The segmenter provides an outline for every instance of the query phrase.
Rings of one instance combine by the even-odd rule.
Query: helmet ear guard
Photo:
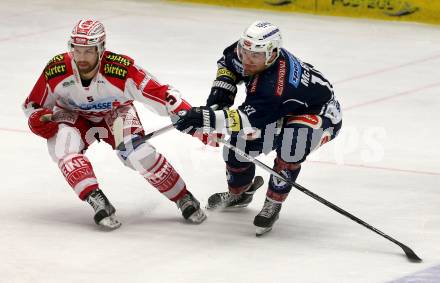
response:
[[[256,21],[249,26],[243,33],[238,43],[240,47],[249,51],[256,52],[264,52],[266,56],[265,64],[268,66],[272,64],[279,57],[282,40],[281,33],[278,27],[270,23],[261,21]],[[272,60],[271,58],[275,51],[277,55]],[[240,54],[238,54],[238,55],[240,59]]]

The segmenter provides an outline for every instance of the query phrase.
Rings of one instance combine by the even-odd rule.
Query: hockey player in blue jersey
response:
[[[223,132],[231,135],[229,142],[253,156],[276,150],[277,155],[274,161],[273,169],[291,181],[295,181],[307,156],[322,145],[336,137],[342,125],[342,120],[339,102],[335,98],[332,85],[322,74],[311,65],[302,61],[282,47],[281,34],[279,28],[268,22],[256,21],[246,29],[239,40],[224,50],[222,58],[217,62],[218,70],[206,106],[194,107],[182,114],[177,125],[177,130],[184,131],[199,129],[204,132]],[[245,207],[250,203],[254,192],[262,183],[260,179],[255,178],[255,164],[246,160],[225,147],[224,152],[228,187],[228,191],[212,195],[208,200],[207,209],[238,207]],[[254,220],[257,236],[261,235],[271,230],[274,223],[278,218],[283,203],[286,199],[292,187],[271,174],[263,208]],[[237,85],[243,82],[246,87],[246,99],[237,109],[232,108],[237,91]],[[215,111],[211,109],[211,105],[218,105],[220,110]]]

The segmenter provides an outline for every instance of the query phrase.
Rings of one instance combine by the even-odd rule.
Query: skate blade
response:
[[[202,209],[198,209],[198,210],[194,212],[191,216],[189,216],[187,220],[192,223],[197,224],[199,224],[206,220],[207,218],[206,214],[204,213]]]
[[[219,210],[233,210],[241,208],[244,208],[248,206],[250,204],[248,203],[244,204],[240,204],[232,206],[212,206],[206,205],[205,209],[212,211]]]
[[[244,192],[244,194],[248,194],[251,195],[250,199],[247,203],[239,204],[231,206],[224,206],[220,205],[214,206],[210,206],[208,200],[208,204],[204,207],[208,210],[212,210],[210,211],[217,210],[229,210],[229,209],[233,210],[239,208],[244,208],[248,206],[251,202],[254,194],[264,183],[264,179],[260,176],[256,176],[253,181],[253,183],[249,189],[248,191]]]
[[[266,233],[270,232],[272,229],[272,227],[256,227],[256,237],[260,237]]]
[[[119,222],[113,215],[102,219],[98,224],[101,229],[107,231],[111,231],[119,228],[122,224],[123,223]]]

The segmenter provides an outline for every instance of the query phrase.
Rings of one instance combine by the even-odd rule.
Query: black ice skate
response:
[[[272,230],[272,228],[273,224],[277,221],[279,217],[279,213],[281,209],[282,205],[281,203],[276,203],[266,198],[264,205],[262,209],[258,215],[254,218],[254,224],[256,227],[256,236],[258,237]]]
[[[88,196],[86,200],[93,208],[95,212],[94,219],[95,223],[99,226],[105,230],[113,230],[119,228],[121,224],[115,217],[115,209],[101,190],[97,189]]]
[[[178,207],[181,210],[183,218],[193,223],[198,224],[202,223],[207,217],[203,210],[200,208],[200,204],[190,192],[188,192],[185,196],[178,200],[176,203]]]
[[[262,186],[264,182],[262,176],[256,176],[252,184],[248,190],[243,193],[236,195],[226,192],[216,193],[210,196],[208,200],[207,209],[214,209],[235,208],[240,208],[247,207],[252,200],[255,192],[258,188]]]

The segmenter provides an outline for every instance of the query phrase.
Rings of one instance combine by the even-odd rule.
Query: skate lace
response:
[[[259,215],[265,217],[265,218],[269,218],[279,211],[280,204],[275,203],[268,201],[267,200],[264,204],[263,208],[260,213]]]
[[[188,194],[181,199],[177,202],[177,205],[182,211],[186,209],[187,207],[192,206],[197,207],[196,203],[195,202],[191,196],[192,195]]]
[[[220,193],[221,202],[232,202],[241,198],[241,194],[237,195],[232,194],[228,192],[226,192],[221,194]]]
[[[96,194],[98,195],[92,197],[92,196],[87,199],[89,204],[92,206],[95,211],[97,211],[105,208],[105,201],[104,197],[100,194]]]

